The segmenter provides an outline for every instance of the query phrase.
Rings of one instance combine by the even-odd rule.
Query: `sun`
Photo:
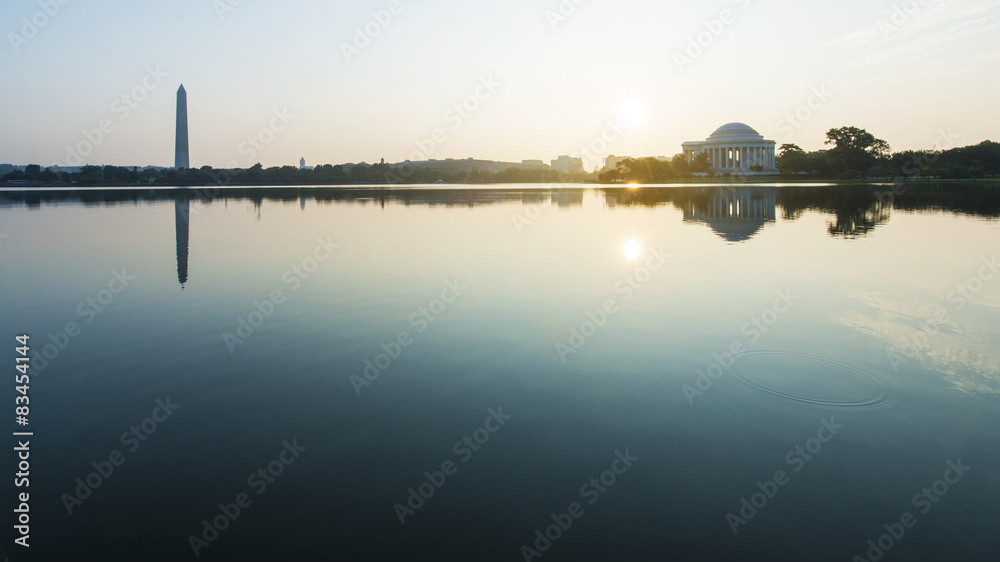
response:
[[[645,118],[645,112],[642,106],[638,103],[634,101],[627,101],[618,108],[617,116],[622,125],[629,128],[641,125]]]
[[[626,242],[623,247],[623,251],[627,259],[634,260],[640,257],[642,253],[642,248],[639,242],[633,239]]]

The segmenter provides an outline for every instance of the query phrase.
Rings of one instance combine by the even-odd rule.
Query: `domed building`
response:
[[[776,151],[776,141],[766,139],[753,128],[741,123],[729,123],[719,128],[705,141],[686,142],[682,144],[683,153],[691,163],[699,153],[708,153],[711,170],[717,173],[730,173],[772,175],[779,173],[775,163]]]

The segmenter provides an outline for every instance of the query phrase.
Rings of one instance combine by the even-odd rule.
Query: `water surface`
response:
[[[529,547],[548,560],[862,560],[888,529],[904,529],[883,560],[996,560],[1000,532],[1000,291],[995,258],[1000,240],[1000,191],[979,183],[911,186],[730,186],[538,189],[530,186],[377,188],[239,188],[212,195],[196,189],[0,192],[0,324],[12,359],[15,334],[29,333],[35,355],[31,391],[31,551],[37,560],[185,560],[273,560],[536,560]],[[83,500],[76,489],[116,451],[125,459]],[[242,493],[251,501],[234,520],[221,515]],[[226,529],[206,532],[203,522],[219,517]],[[158,409],[167,399],[179,407],[167,417]],[[915,526],[893,527],[909,511]]]

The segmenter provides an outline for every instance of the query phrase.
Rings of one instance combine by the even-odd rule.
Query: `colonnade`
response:
[[[713,169],[720,170],[735,170],[739,169],[748,170],[752,166],[761,166],[765,169],[772,169],[776,168],[775,157],[775,148],[771,146],[721,146],[717,147],[708,147],[692,150],[689,156],[689,162],[700,152],[708,152]]]

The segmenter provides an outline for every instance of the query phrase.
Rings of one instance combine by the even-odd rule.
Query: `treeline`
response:
[[[563,174],[555,170],[511,168],[499,173],[445,174],[421,167],[394,167],[386,163],[349,165],[322,165],[312,169],[301,169],[291,166],[265,168],[259,163],[247,169],[217,169],[207,166],[197,169],[143,169],[112,166],[84,166],[79,172],[73,173],[43,169],[37,165],[30,165],[23,171],[17,170],[0,177],[2,181],[25,181],[32,185],[133,186],[283,185],[417,184],[442,183],[540,183],[581,182],[592,176]]]
[[[897,178],[968,179],[995,178],[1000,170],[1000,143],[985,140],[979,144],[942,151],[938,150],[904,151],[892,153],[888,144],[862,129],[854,127],[844,127],[828,131],[826,144],[834,147],[829,149],[807,152],[794,144],[785,144],[780,147],[776,164],[783,175],[805,175],[832,179]]]
[[[688,179],[698,172],[710,172],[710,164],[707,153],[700,153],[690,164],[682,154],[675,155],[670,161],[650,157],[638,158],[627,158],[619,162],[616,168],[599,174],[600,183],[635,183],[639,184],[666,183],[673,181]]]
[[[715,177],[708,153],[700,153],[690,164],[684,155],[679,154],[668,160],[653,158],[629,158],[619,162],[616,168],[600,174],[566,174],[550,169],[531,169],[511,168],[499,173],[483,172],[448,174],[421,167],[395,167],[388,164],[322,165],[310,170],[289,166],[265,168],[259,163],[247,169],[214,169],[207,166],[197,169],[143,169],[112,166],[84,166],[79,172],[71,173],[31,165],[0,177],[0,181],[45,185],[120,186],[292,185],[409,184],[449,183],[580,183],[596,179],[605,184],[622,183],[653,184],[689,180],[693,175]],[[809,152],[794,144],[783,144],[775,161],[781,173],[787,176],[805,176],[818,179],[884,179],[888,178],[967,179],[996,178],[1000,167],[1000,143],[990,141],[944,151],[934,150],[892,152],[887,142],[858,127],[843,127],[828,130],[826,144],[832,148]]]

